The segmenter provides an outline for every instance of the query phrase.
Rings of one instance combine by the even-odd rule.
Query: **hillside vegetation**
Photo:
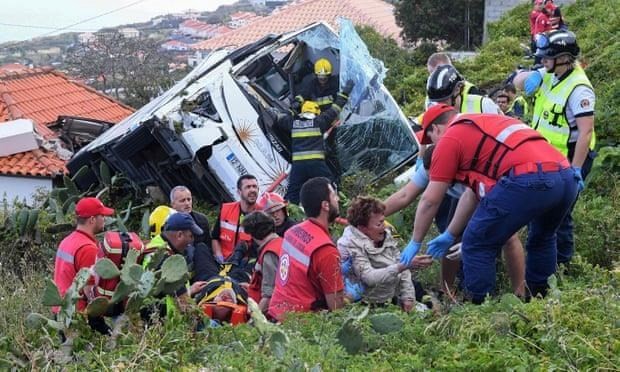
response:
[[[190,321],[181,318],[145,329],[133,324],[122,332],[114,346],[106,338],[90,332],[81,319],[76,326],[81,335],[75,340],[73,359],[62,358],[58,333],[44,329],[33,330],[25,326],[25,316],[32,312],[48,313],[41,301],[45,278],[50,278],[55,247],[62,235],[40,232],[56,218],[42,211],[37,232],[26,240],[9,228],[0,228],[0,340],[0,369],[135,370],[194,370],[203,367],[207,370],[280,370],[285,371],[356,370],[620,370],[620,364],[620,173],[619,129],[616,123],[620,101],[620,58],[618,1],[580,1],[564,10],[569,25],[577,34],[583,51],[586,70],[597,92],[596,128],[601,148],[593,173],[575,209],[577,256],[567,272],[560,272],[550,280],[551,290],[546,298],[524,303],[507,293],[508,283],[500,268],[498,296],[477,307],[445,299],[437,312],[405,314],[395,307],[373,309],[367,315],[364,307],[356,305],[337,312],[294,316],[277,331],[248,325],[214,328],[194,333]],[[490,29],[492,40],[480,50],[480,57],[457,66],[469,80],[487,86],[499,84],[517,64],[525,63],[519,43],[527,43],[527,6],[519,6]],[[390,70],[387,84],[409,115],[421,112],[426,74],[424,63],[429,51],[414,55],[394,49],[389,41],[376,38],[369,44],[374,54],[385,61]],[[342,192],[349,198],[358,193],[368,193],[383,198],[395,189],[392,185],[378,190],[362,182],[350,179]],[[406,240],[411,227],[413,207],[391,219]],[[434,287],[437,264],[418,278],[427,286]],[[138,228],[140,221],[129,221],[129,226]],[[115,205],[121,211],[125,206]]]

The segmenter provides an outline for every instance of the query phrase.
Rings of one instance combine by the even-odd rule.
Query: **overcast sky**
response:
[[[53,28],[62,28],[134,3],[138,3],[128,7],[60,32],[77,31],[94,31],[100,28],[130,23],[145,21],[155,16],[170,13],[180,12],[189,9],[204,11],[214,10],[221,5],[233,3],[237,0],[6,0],[0,7],[0,42],[15,40],[25,40],[48,33],[53,32]],[[8,25],[8,24],[31,26],[33,28]]]

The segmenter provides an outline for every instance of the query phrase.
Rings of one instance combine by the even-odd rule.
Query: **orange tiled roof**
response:
[[[42,149],[35,149],[35,150],[19,153],[4,157],[0,157],[0,175],[29,176],[52,177],[66,173],[65,162],[58,157],[56,153]]]
[[[114,100],[83,84],[71,80],[65,75],[50,68],[20,69],[11,69],[0,69],[0,123],[21,118],[31,119],[34,123],[36,132],[44,138],[49,139],[57,137],[55,133],[47,127],[55,122],[60,115],[76,116],[116,123],[133,113],[133,109]],[[64,161],[60,159],[56,153],[42,148],[0,158],[0,174],[31,176],[54,176],[65,172]]]
[[[36,68],[13,72],[0,72],[0,121],[14,120],[20,118],[29,118],[37,124],[49,125],[55,122],[60,115],[77,116],[116,123],[132,113],[133,109],[114,100],[85,85],[71,80],[65,75],[50,68]]]
[[[337,30],[337,17],[346,17],[356,24],[371,26],[384,36],[394,38],[397,42],[402,43],[400,36],[401,29],[396,23],[393,5],[381,0],[302,0],[275,11],[269,16],[258,19],[249,24],[220,36],[201,42],[192,45],[192,49],[211,50],[223,47],[229,47],[234,48],[242,46],[257,40],[270,33],[278,34],[296,30],[315,22],[324,21]]]

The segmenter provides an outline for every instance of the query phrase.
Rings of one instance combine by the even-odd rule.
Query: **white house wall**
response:
[[[10,205],[16,198],[20,201],[25,200],[28,205],[32,205],[33,200],[33,196],[40,188],[51,192],[52,186],[52,180],[48,178],[22,177],[7,176],[0,176],[0,201],[6,198]]]

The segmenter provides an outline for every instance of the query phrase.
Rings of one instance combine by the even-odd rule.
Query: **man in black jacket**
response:
[[[211,239],[209,235],[210,229],[208,220],[206,215],[193,210],[193,201],[191,192],[186,186],[178,185],[173,188],[170,192],[170,206],[178,212],[188,213],[199,227],[203,230],[203,234],[195,236],[193,244],[188,247],[185,255],[193,275],[190,282],[205,280],[205,277],[199,278],[197,274],[204,271],[216,270],[219,266],[211,253]]]

